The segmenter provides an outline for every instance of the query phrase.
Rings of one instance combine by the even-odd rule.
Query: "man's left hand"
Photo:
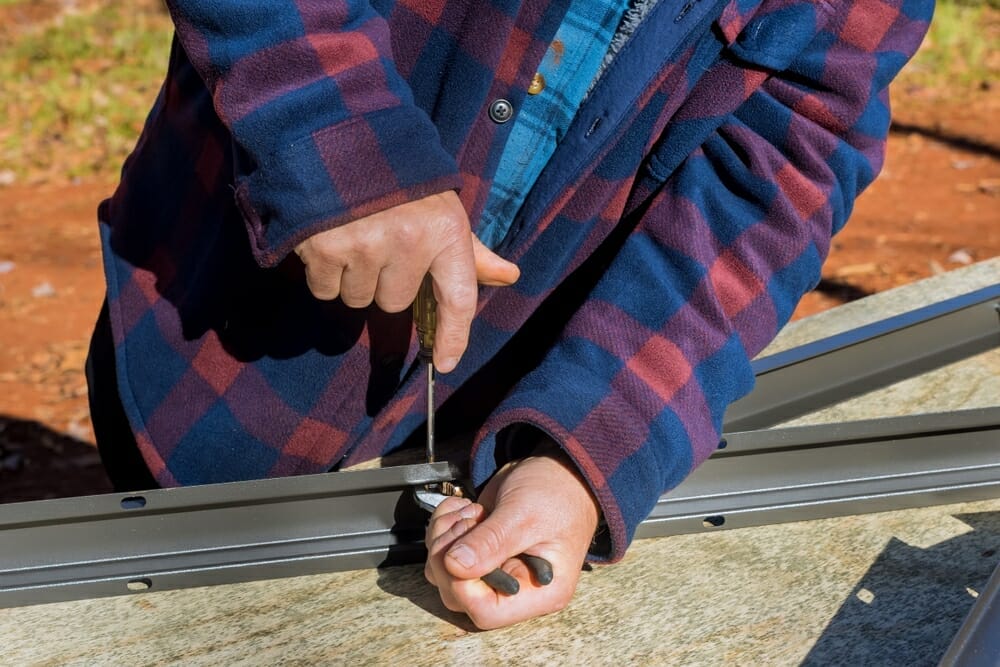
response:
[[[432,515],[427,531],[428,558],[424,575],[439,591],[443,602],[448,609],[466,613],[478,628],[493,629],[560,610],[568,604],[574,592],[598,522],[598,506],[585,483],[563,454],[533,456],[510,464],[498,472],[486,486],[477,504],[461,498],[448,498]],[[511,596],[495,591],[478,578],[500,567],[518,580],[521,591]],[[529,569],[517,556],[522,553],[543,557],[553,565],[553,582],[544,586],[535,581]]]

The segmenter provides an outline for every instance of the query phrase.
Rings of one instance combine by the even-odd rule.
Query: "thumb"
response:
[[[491,286],[509,286],[516,282],[521,274],[517,265],[504,259],[485,246],[479,239],[474,236],[472,237],[477,279],[480,284]]]
[[[451,575],[463,579],[470,579],[480,577],[494,570],[511,558],[521,554],[535,542],[524,527],[523,517],[517,511],[506,511],[502,504],[490,515],[455,542],[448,551],[445,558],[445,567]]]

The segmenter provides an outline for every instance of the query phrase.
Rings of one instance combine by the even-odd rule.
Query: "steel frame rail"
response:
[[[708,460],[675,489],[663,495],[637,531],[638,538],[697,532],[703,529],[736,528],[994,498],[1000,495],[1000,407],[945,413],[937,419],[901,417],[728,434],[727,447]]]
[[[393,559],[408,563],[423,557],[423,529],[416,520],[399,520],[397,513],[404,488],[456,479],[459,470],[447,462],[440,463],[158,490],[129,495],[113,494],[0,505],[0,607],[100,597],[150,590],[163,590],[373,567]],[[405,525],[420,527],[417,535],[405,529]]]
[[[789,418],[851,395],[999,345],[998,285],[757,361],[763,395],[744,403],[728,423],[724,446],[677,488],[663,496],[638,531],[639,538],[1000,497],[1000,408],[801,427],[754,430],[758,424]],[[345,570],[423,559],[423,517],[412,504],[411,487],[455,478],[460,472],[447,463],[298,477],[0,505],[0,607]]]
[[[752,393],[728,406],[723,431],[745,431],[764,428],[772,425],[991,349],[1000,345],[1000,284],[991,286],[753,361],[755,386]]]
[[[1000,565],[998,565],[967,617],[939,664],[943,667],[996,667],[1000,662]]]

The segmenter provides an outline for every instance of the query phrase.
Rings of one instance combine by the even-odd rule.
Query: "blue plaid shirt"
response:
[[[541,91],[526,97],[503,151],[477,232],[480,239],[487,247],[495,248],[508,232],[515,215],[573,119],[595,77],[628,4],[628,0],[573,0],[538,70],[535,80],[543,82]]]

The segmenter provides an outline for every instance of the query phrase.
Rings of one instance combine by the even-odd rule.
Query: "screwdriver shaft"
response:
[[[435,426],[434,422],[435,414],[434,391],[434,367],[432,361],[427,361],[427,422],[426,445],[426,457],[428,463],[435,463]]]

